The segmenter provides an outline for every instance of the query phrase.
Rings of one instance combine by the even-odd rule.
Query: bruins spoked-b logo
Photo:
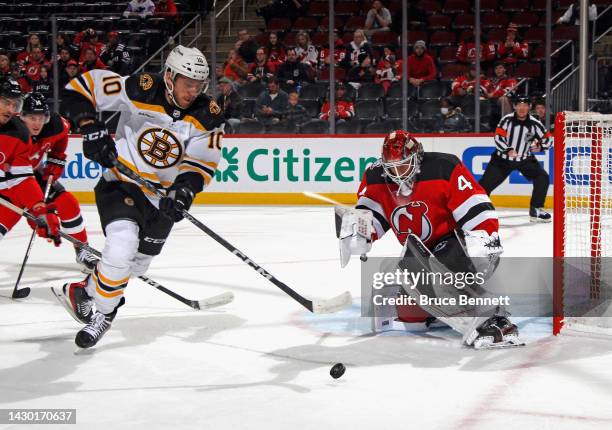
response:
[[[138,139],[138,150],[141,156],[146,163],[156,168],[169,168],[175,165],[181,158],[183,150],[176,136],[168,130],[160,128],[151,128],[144,131]]]

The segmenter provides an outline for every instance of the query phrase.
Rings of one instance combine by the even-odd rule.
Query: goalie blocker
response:
[[[448,154],[424,151],[422,145],[406,131],[399,130],[391,133],[385,138],[380,159],[366,170],[359,189],[357,207],[350,209],[336,208],[336,232],[340,242],[341,263],[344,268],[350,258],[347,254],[364,256],[371,249],[372,243],[381,238],[390,229],[404,247],[403,256],[408,255],[419,260],[422,269],[431,270],[431,264],[439,265],[434,269],[456,271],[475,270],[472,258],[481,257],[487,262],[486,272],[492,273],[499,255],[503,252],[498,233],[499,224],[496,212],[489,198],[468,170],[457,157]],[[404,322],[431,322],[432,317],[444,319],[447,324],[464,334],[464,344],[484,347],[504,344],[503,333],[517,333],[516,328],[505,317],[502,310],[493,318],[474,319],[470,317],[469,324],[448,323],[445,311],[437,308],[417,309],[400,306],[396,317],[385,326],[379,324],[376,328],[401,328]],[[434,258],[430,250],[445,256],[446,267]],[[475,342],[480,335],[487,337],[486,341]]]

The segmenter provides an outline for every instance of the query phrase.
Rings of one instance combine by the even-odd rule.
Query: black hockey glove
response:
[[[81,127],[81,131],[83,139],[83,151],[86,158],[97,162],[104,167],[111,168],[114,166],[113,162],[117,157],[117,152],[114,141],[104,123],[96,120],[95,122],[87,124]]]
[[[175,222],[179,222],[183,219],[182,210],[189,210],[194,198],[195,194],[188,183],[180,181],[174,183],[168,190],[167,196],[161,199],[159,203],[159,208],[162,214]]]

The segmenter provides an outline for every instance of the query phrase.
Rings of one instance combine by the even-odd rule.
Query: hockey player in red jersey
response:
[[[27,210],[38,219],[36,229],[38,235],[52,240],[58,247],[60,243],[59,230],[59,222],[54,205],[44,203],[43,194],[35,179],[29,157],[31,152],[31,142],[27,128],[24,124],[16,115],[20,112],[23,100],[21,90],[18,83],[9,78],[1,78],[0,83],[0,198],[7,200],[18,206]],[[4,206],[0,206],[0,240],[13,225],[18,221],[20,216]]]
[[[427,256],[439,259],[451,272],[467,271],[473,258],[496,259],[503,250],[498,235],[498,217],[490,199],[460,160],[455,155],[433,152],[424,152],[422,144],[407,132],[402,130],[390,133],[384,140],[381,159],[366,170],[358,192],[357,208],[342,213],[340,235],[341,263],[345,267],[351,255],[364,255],[370,250],[372,242],[380,238],[390,229],[404,247],[402,257],[409,256],[408,236],[419,243]],[[445,318],[445,313],[428,307],[427,311],[464,335],[463,341],[467,345],[484,348],[514,345],[518,344],[518,329],[501,313],[488,318],[460,317]],[[405,308],[398,307],[398,318],[402,318]]]
[[[51,113],[44,96],[38,92],[25,95],[21,118],[27,127],[31,137],[32,143],[30,158],[33,171],[41,189],[45,189],[48,180],[51,176],[52,183],[47,201],[53,203],[57,209],[63,231],[83,243],[87,243],[87,234],[78,202],[72,194],[64,189],[59,180],[64,170],[66,162],[66,151],[70,129],[70,123],[57,113]],[[84,272],[91,273],[98,259],[84,248],[75,246],[76,260],[82,267]]]

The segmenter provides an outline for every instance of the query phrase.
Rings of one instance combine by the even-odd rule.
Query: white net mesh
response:
[[[612,217],[612,115],[577,112],[565,112],[564,148],[556,148],[563,156],[562,184],[564,188],[563,256],[565,261],[563,271],[563,312],[565,329],[580,331],[612,333],[612,313],[610,289],[612,278]]]

